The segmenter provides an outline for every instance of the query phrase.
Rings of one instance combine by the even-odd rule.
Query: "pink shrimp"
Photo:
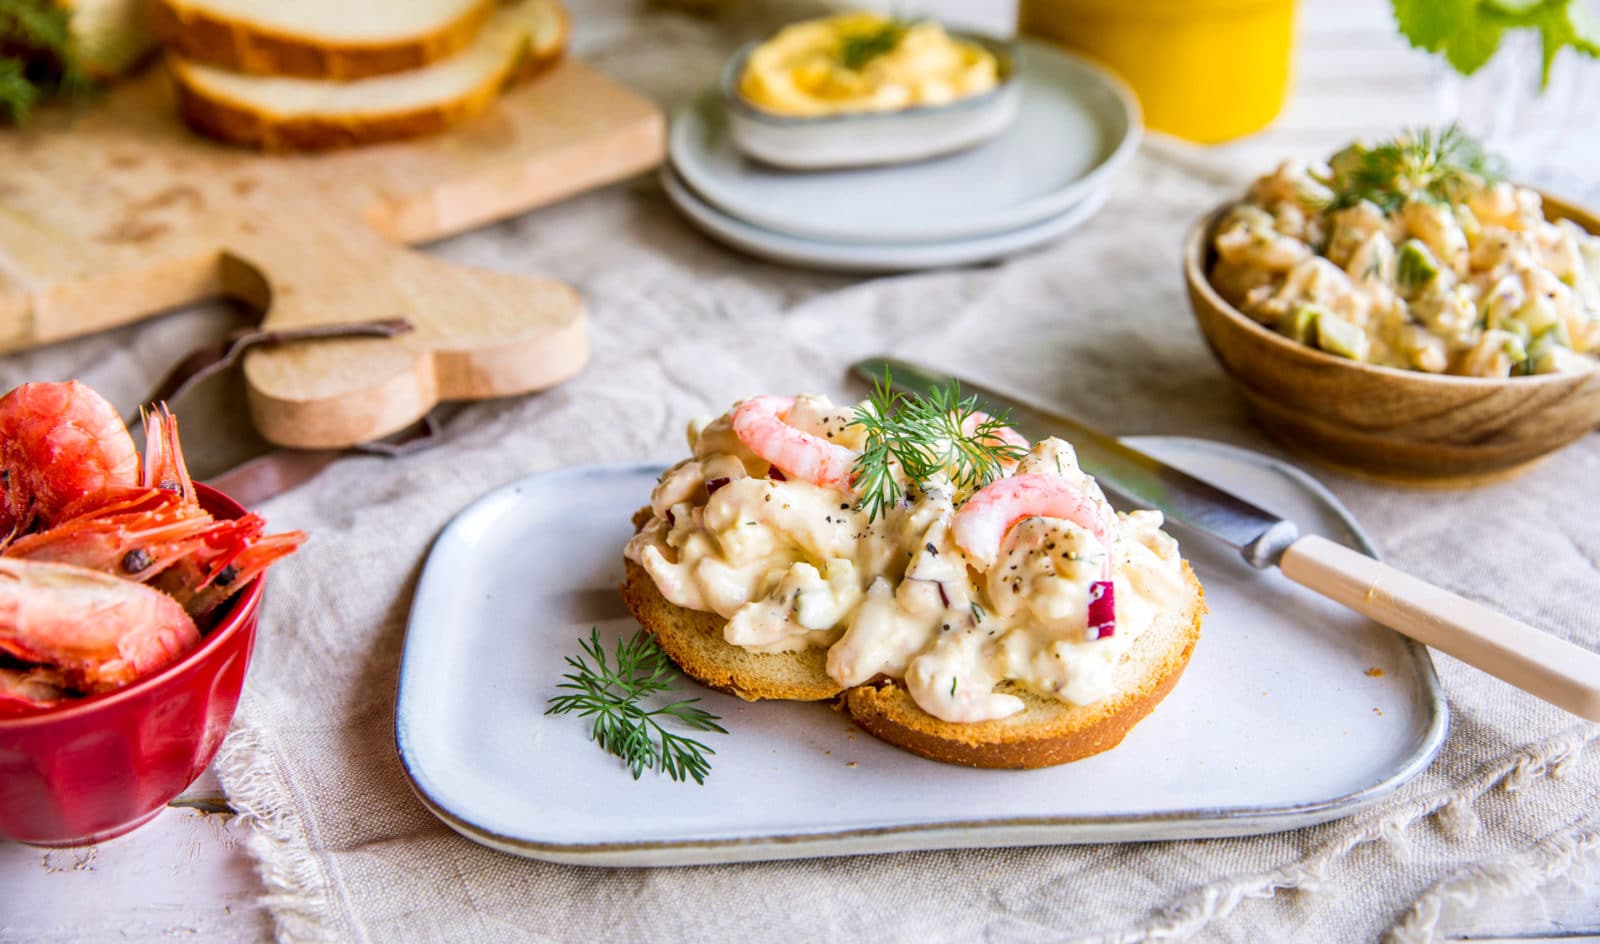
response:
[[[172,595],[197,622],[204,622],[225,602],[273,563],[297,550],[307,537],[303,532],[295,531],[263,536],[265,521],[256,513],[241,518],[218,522],[202,536],[204,548],[181,559],[154,579],[152,585]]]
[[[1025,453],[1033,444],[1010,426],[1001,426],[985,437],[985,441],[994,445],[1005,445],[1013,447],[1021,453]],[[983,411],[974,410],[962,423],[961,430],[964,435],[971,437],[980,425],[993,418]],[[1020,454],[1002,461],[1002,466],[1007,469],[1014,467],[1021,458]]]
[[[36,526],[50,526],[65,506],[109,487],[138,483],[139,459],[132,439],[114,407],[86,385],[76,381],[61,383],[32,383],[20,385],[0,399],[0,544],[9,535],[24,533]]]
[[[264,536],[265,520],[253,513],[237,519],[217,521],[201,507],[182,456],[176,419],[162,403],[146,416],[146,455],[140,485],[111,487],[78,499],[62,510],[52,528],[19,538],[0,551],[0,556],[68,564],[153,585],[178,601],[195,621],[202,621],[272,563],[294,551],[305,539],[301,532]]]
[[[109,691],[157,671],[194,649],[201,639],[196,626],[180,604],[167,595],[142,584],[70,565],[5,558],[0,559],[0,651],[24,662],[50,666],[68,688],[91,693]]]
[[[1115,631],[1113,548],[1108,522],[1090,498],[1063,478],[1042,474],[1025,474],[999,479],[979,490],[957,511],[952,523],[952,536],[959,547],[986,568],[996,563],[1004,537],[1018,522],[1030,517],[1063,519],[1086,529],[1098,539],[1105,549],[1101,579],[1091,584],[1088,609],[1088,638],[1097,639],[1113,635]]]
[[[851,450],[788,425],[787,418],[796,401],[792,397],[758,396],[742,402],[731,414],[731,427],[742,443],[755,454],[780,470],[785,477],[843,491],[849,490],[857,454]]]
[[[162,489],[129,488],[102,494],[114,497],[91,509],[72,515],[48,530],[20,538],[0,553],[7,557],[72,564],[142,582],[148,580],[181,559],[203,551],[207,534],[218,525],[198,504],[184,502],[180,494]]]

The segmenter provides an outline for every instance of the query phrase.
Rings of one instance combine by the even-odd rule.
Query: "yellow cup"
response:
[[[1201,143],[1221,142],[1259,130],[1279,114],[1288,92],[1295,0],[1021,0],[1020,23],[1021,30],[1053,41],[1108,65],[1126,79],[1139,95],[1147,127]]]

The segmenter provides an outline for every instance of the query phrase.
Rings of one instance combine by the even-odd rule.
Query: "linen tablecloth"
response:
[[[1338,941],[1434,939],[1474,907],[1575,881],[1596,883],[1600,848],[1600,730],[1441,655],[1435,660],[1452,708],[1450,737],[1433,766],[1376,809],[1341,822],[1259,838],[924,853],[681,869],[584,869],[525,861],[481,848],[447,830],[411,794],[394,751],[393,708],[405,620],[425,553],[445,522],[479,495],[515,477],[567,465],[675,456],[686,421],[758,392],[812,391],[859,397],[844,371],[854,357],[882,351],[924,359],[1020,392],[1113,432],[1202,435],[1271,452],[1204,348],[1182,297],[1178,247],[1185,227],[1284,152],[1322,153],[1356,132],[1386,132],[1400,117],[1399,81],[1424,82],[1428,68],[1376,24],[1357,35],[1308,13],[1297,100],[1276,131],[1212,153],[1157,139],[1144,146],[1095,220],[1055,244],[992,266],[863,280],[781,269],[720,249],[678,220],[651,178],[613,187],[436,246],[440,256],[486,267],[556,276],[577,286],[589,304],[593,361],[578,379],[541,395],[466,406],[448,420],[438,447],[400,459],[352,456],[263,508],[275,529],[305,528],[311,543],[275,570],[246,694],[217,768],[231,801],[250,822],[279,937],[286,941],[653,941],[724,940],[1032,941],[1169,939]],[[1593,649],[1600,649],[1600,437],[1590,436],[1511,481],[1466,491],[1402,490],[1309,467],[1350,506],[1396,565]],[[731,44],[760,18],[805,11],[751,11],[724,27],[667,15],[644,16],[618,1],[579,5],[581,52],[670,105],[702,88]],[[0,383],[78,376],[130,407],[183,349],[229,330],[243,316],[216,304],[4,361]],[[221,381],[178,404],[197,465],[218,467],[255,449],[234,381]]]

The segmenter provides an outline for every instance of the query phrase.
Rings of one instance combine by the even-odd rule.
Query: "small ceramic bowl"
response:
[[[1014,120],[1020,106],[1021,91],[1017,76],[1022,64],[1020,48],[1014,43],[971,33],[951,31],[952,38],[978,44],[997,57],[1000,83],[989,91],[941,105],[917,106],[893,111],[810,117],[781,116],[761,109],[746,101],[737,90],[747,59],[760,42],[747,43],[728,61],[719,84],[726,104],[732,140],[744,155],[767,164],[791,170],[818,170],[893,164],[924,160],[970,148],[1001,134]]]
[[[151,820],[209,765],[230,725],[253,649],[264,577],[241,590],[195,651],[158,673],[116,691],[78,700],[54,709],[0,717],[0,837],[41,846],[80,846],[119,836]],[[220,519],[245,515],[244,508],[220,492],[197,484],[201,505]]]
[[[1600,427],[1600,370],[1495,379],[1441,375],[1359,363],[1303,345],[1254,321],[1226,301],[1209,282],[1214,228],[1231,203],[1203,217],[1186,237],[1184,268],[1193,313],[1211,349],[1261,424],[1281,441],[1340,467],[1416,483],[1462,484],[1502,477]],[[1544,194],[1546,216],[1569,219],[1590,232],[1600,233],[1600,219],[1581,209]]]

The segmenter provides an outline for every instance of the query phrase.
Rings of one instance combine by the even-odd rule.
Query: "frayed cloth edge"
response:
[[[213,764],[224,790],[250,834],[247,844],[267,891],[260,900],[272,916],[278,944],[306,944],[337,941],[338,916],[333,901],[331,880],[308,842],[305,824],[298,804],[278,772],[272,769],[272,758],[276,756],[259,728],[237,721]]]
[[[1273,898],[1279,891],[1296,890],[1312,894],[1329,879],[1333,869],[1358,847],[1383,841],[1403,855],[1407,850],[1406,832],[1413,826],[1449,808],[1457,825],[1461,819],[1461,811],[1495,788],[1504,786],[1510,792],[1521,792],[1534,782],[1561,772],[1600,737],[1600,725],[1585,724],[1524,747],[1493,762],[1460,787],[1421,796],[1355,820],[1312,853],[1270,871],[1238,875],[1212,882],[1165,909],[1159,919],[1120,933],[1093,935],[1070,939],[1070,944],[1137,944],[1149,941],[1184,940],[1213,922],[1231,915],[1245,900]]]

